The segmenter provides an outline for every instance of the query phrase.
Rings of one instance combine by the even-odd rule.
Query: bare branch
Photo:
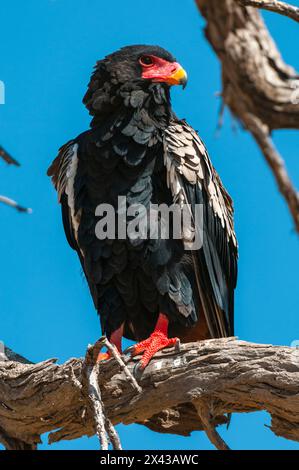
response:
[[[16,209],[17,211],[31,214],[32,213],[32,209],[30,208],[26,208],[22,206],[21,206],[15,201],[5,196],[1,195],[0,196],[0,202],[1,202],[7,205]]]
[[[20,205],[15,201],[5,196],[0,195],[0,202],[1,202],[9,206],[14,208],[18,211],[21,212],[32,213],[32,209],[30,208],[26,208]],[[5,163],[12,164],[17,166],[21,165],[10,155],[8,153],[4,148],[0,146],[0,158],[7,162]]]
[[[271,428],[277,435],[299,441],[299,351],[294,348],[255,344],[229,338],[182,344],[180,353],[169,349],[158,354],[145,371],[140,380],[142,392],[138,394],[115,359],[99,363],[98,385],[107,416],[113,425],[136,423],[142,424],[156,431],[186,435],[195,430],[205,430],[217,446],[225,445],[215,433],[215,426],[226,421],[225,415],[229,413],[265,410],[271,414],[272,421]],[[29,364],[8,360],[0,362],[0,428],[5,435],[29,445],[37,445],[41,434],[51,431],[49,443],[65,439],[73,439],[86,435],[95,435],[94,411],[89,398],[88,383],[84,369],[85,360],[72,359],[58,366],[53,359],[37,364]],[[127,363],[128,370],[132,373],[136,360]],[[6,349],[6,356],[10,357],[10,352]],[[208,407],[203,407],[203,403],[208,403]]]
[[[96,351],[96,357],[104,345],[114,354],[118,364],[123,365],[122,370],[126,367],[116,354],[114,348],[104,335],[94,346],[89,346],[86,354],[85,361],[86,373],[88,381],[88,385],[89,397],[93,406],[94,412],[94,418],[96,427],[96,431],[100,442],[100,446],[102,450],[108,450],[109,445],[108,436],[113,446],[113,449],[118,450],[122,449],[118,434],[113,425],[106,414],[104,405],[102,401],[98,375],[99,373],[99,363],[96,361],[95,352]]]
[[[295,6],[285,3],[281,1],[273,0],[238,0],[241,5],[246,6],[251,6],[255,8],[258,8],[274,12],[290,18],[298,22],[299,22],[299,8]]]
[[[248,130],[251,132],[260,148],[273,173],[280,191],[287,203],[290,212],[293,218],[297,232],[299,233],[299,195],[294,187],[286,169],[284,161],[275,147],[269,134],[267,127],[254,116],[248,115],[244,118],[244,122]]]
[[[0,147],[0,158],[2,158],[6,163],[11,164],[18,166],[20,166],[19,162],[12,157],[1,145]]]
[[[87,369],[87,375],[89,383],[89,396],[92,403],[93,404],[95,420],[96,428],[96,432],[99,438],[101,450],[108,450],[108,440],[106,430],[106,421],[108,421],[105,415],[104,406],[102,401],[100,389],[98,383],[98,374],[99,372],[98,367],[98,363],[96,363]]]
[[[193,403],[203,424],[204,429],[209,439],[214,446],[219,450],[230,450],[226,443],[221,437],[214,427],[211,422],[212,420],[212,416],[209,410],[209,404],[207,400],[203,400],[199,401],[194,401]]]
[[[279,188],[287,203],[297,231],[299,234],[299,208],[298,195],[287,173],[283,160],[273,145],[269,136],[272,130],[286,128],[299,129],[299,75],[293,68],[285,64],[262,19],[258,10],[240,5],[246,1],[226,0],[196,0],[196,4],[207,22],[206,29],[206,36],[219,58],[222,66],[223,100],[237,119],[250,131],[260,147],[269,166],[274,175]],[[254,2],[264,4],[269,2]]]
[[[116,347],[108,341],[106,337],[105,338],[103,344],[104,344],[117,362],[120,367],[120,368],[124,373],[129,381],[137,392],[137,393],[141,393],[142,389],[138,384],[135,378],[128,368],[124,361],[122,359]]]

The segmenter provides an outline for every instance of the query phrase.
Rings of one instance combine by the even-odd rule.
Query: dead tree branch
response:
[[[20,205],[15,201],[5,196],[1,195],[0,196],[0,202],[4,204],[14,208],[19,212],[32,213],[32,209],[30,208],[26,208]]]
[[[299,129],[299,77],[297,72],[291,67],[285,64],[260,15],[256,9],[239,5],[247,2],[236,0],[196,0],[196,4],[207,22],[205,31],[206,36],[220,60],[222,67],[222,77],[223,87],[222,98],[233,114],[254,137],[273,173],[280,191],[285,199],[293,219],[297,231],[299,234],[299,197],[286,170],[283,160],[276,149],[271,139],[271,131],[284,128],[291,129]],[[265,4],[269,2],[253,2]]]
[[[212,423],[212,415],[210,411],[209,401],[205,400],[195,401],[193,403],[196,409],[201,420],[205,431],[212,444],[219,450],[230,450],[226,443],[224,441],[216,430]]]
[[[136,423],[143,424],[156,431],[186,435],[195,430],[205,430],[216,446],[226,446],[214,429],[216,425],[226,421],[225,414],[229,413],[267,410],[272,416],[271,430],[275,433],[286,438],[299,441],[299,351],[294,348],[255,344],[228,338],[181,345],[181,351],[165,350],[152,361],[140,379],[141,393],[138,392],[114,358],[99,364],[98,384],[107,415],[113,425]],[[36,446],[40,441],[41,434],[51,431],[49,443],[65,439],[73,439],[86,435],[90,436],[95,434],[94,412],[88,394],[88,386],[83,359],[72,359],[61,365],[55,364],[56,360],[52,359],[36,364],[21,362],[14,355],[10,361],[11,352],[6,351],[7,360],[0,362],[0,440],[5,444],[7,440],[20,442],[27,446]],[[135,363],[131,360],[127,365],[131,374]]]
[[[20,166],[19,162],[12,157],[1,145],[0,147],[0,158],[2,158],[6,163],[15,165],[16,166]]]
[[[255,8],[259,8],[277,13],[299,22],[299,8],[295,6],[285,3],[281,1],[273,0],[238,0],[241,5],[246,6],[251,6]]]
[[[251,133],[262,151],[265,158],[274,175],[277,185],[287,204],[296,226],[298,233],[299,231],[299,197],[297,192],[292,183],[285,166],[285,162],[275,147],[272,140],[269,135],[267,127],[255,116],[251,115],[246,115],[246,122],[247,128]]]
[[[15,208],[18,212],[31,213],[32,213],[32,209],[22,206],[12,199],[2,195],[0,195],[0,203],[2,203],[11,207]],[[7,164],[11,164],[16,166],[20,166],[19,162],[12,157],[4,148],[0,146],[0,158],[2,158]]]
[[[86,374],[88,382],[88,392],[94,411],[94,417],[97,434],[100,442],[100,446],[102,450],[108,450],[109,445],[108,436],[114,450],[122,450],[121,443],[117,432],[107,415],[105,409],[101,396],[101,391],[99,385],[99,364],[97,360],[98,354],[105,345],[122,370],[140,394],[141,389],[123,361],[120,354],[115,346],[109,342],[107,338],[104,336],[93,346],[89,346],[86,355],[85,360]]]

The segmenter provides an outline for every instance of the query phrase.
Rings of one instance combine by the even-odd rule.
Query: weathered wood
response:
[[[291,5],[281,1],[275,0],[238,0],[240,4],[246,6],[250,6],[263,9],[277,13],[292,19],[299,22],[299,7]]]
[[[99,384],[106,413],[113,424],[122,423],[126,424],[137,423],[143,424],[159,432],[169,432],[186,435],[197,429],[203,429],[203,425],[198,416],[197,407],[207,403],[211,424],[225,422],[224,414],[228,413],[267,410],[272,416],[272,431],[280,436],[299,441],[299,357],[298,350],[288,347],[255,344],[229,338],[182,345],[180,353],[169,349],[160,353],[150,364],[139,381],[143,391],[138,394],[114,358],[100,365]],[[83,359],[71,359],[62,365],[56,365],[54,358],[37,364],[29,364],[8,360],[0,362],[0,441],[3,435],[26,445],[37,445],[42,433],[53,431],[49,438],[49,443],[65,439],[74,439],[84,435],[92,436],[95,432],[93,413],[89,398]],[[128,370],[133,371],[134,361],[129,361]]]
[[[287,172],[284,161],[275,147],[271,139],[271,130],[284,128],[293,129],[299,129],[299,75],[293,68],[285,64],[257,8],[241,6],[250,3],[242,0],[196,0],[196,4],[207,22],[205,31],[207,37],[219,59],[222,67],[222,79],[223,85],[222,98],[233,114],[253,136],[260,148],[276,180],[278,187],[286,202],[293,219],[297,231],[299,234],[299,196]],[[255,4],[259,3],[264,5],[272,2],[250,2]]]
[[[299,100],[296,100],[296,91],[299,87],[298,81],[299,75],[295,70],[284,62],[258,10],[251,7],[242,7],[237,0],[195,0],[206,22],[206,36],[221,61],[223,77],[223,96],[226,103],[232,110],[237,117],[242,119],[245,113],[250,113],[259,118],[270,130],[285,128],[299,129]]]

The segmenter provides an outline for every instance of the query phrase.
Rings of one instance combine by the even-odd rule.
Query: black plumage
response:
[[[152,332],[161,311],[169,318],[171,330],[186,340],[233,335],[233,302],[237,271],[237,244],[234,232],[232,203],[210,161],[204,145],[193,129],[184,121],[178,119],[172,111],[170,101],[170,86],[167,82],[142,78],[141,56],[156,57],[169,64],[176,63],[174,57],[165,50],[155,46],[129,46],[97,63],[83,101],[92,116],[91,129],[63,146],[48,171],[58,192],[66,235],[70,246],[78,253],[96,308],[100,315],[103,331],[109,336],[124,323],[124,336],[137,340],[147,338]],[[197,250],[188,249],[191,234],[196,230],[195,225],[183,228],[183,240],[157,238],[131,239],[98,240],[95,233],[98,218],[94,213],[99,204],[109,204],[117,210],[119,196],[127,197],[127,206],[139,203],[147,209],[144,217],[151,217],[151,204],[188,204],[194,217],[196,204],[203,205],[203,246]]]

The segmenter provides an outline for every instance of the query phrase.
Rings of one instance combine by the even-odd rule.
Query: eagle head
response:
[[[124,91],[135,89],[148,90],[152,84],[162,84],[166,89],[173,85],[181,85],[185,88],[187,81],[187,75],[185,71],[172,55],[167,51],[159,46],[139,45],[125,47],[105,57],[104,59],[97,62],[85,95],[83,101],[92,116],[101,113],[109,112],[109,108],[117,103]]]

